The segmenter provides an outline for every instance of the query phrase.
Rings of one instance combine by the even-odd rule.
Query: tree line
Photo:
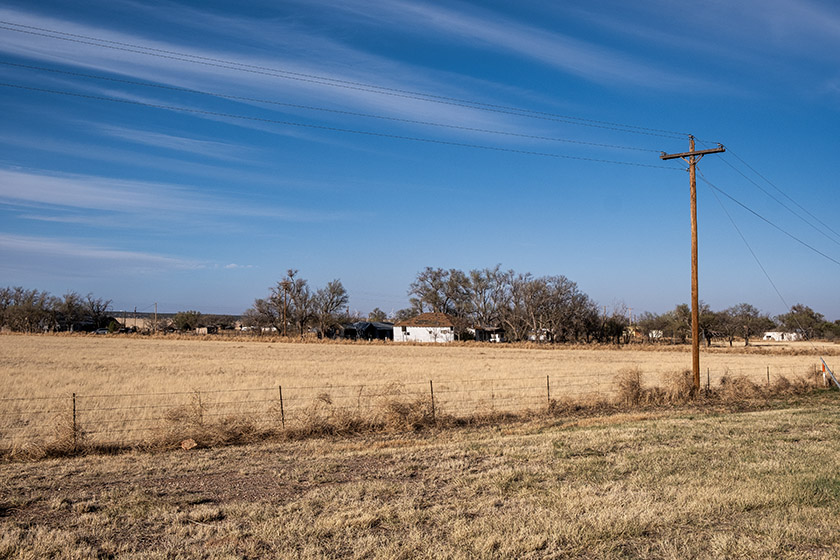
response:
[[[113,319],[110,315],[112,301],[96,297],[90,293],[83,296],[71,290],[58,298],[45,291],[20,287],[0,288],[0,328],[26,333],[60,331],[89,331],[107,327]]]
[[[609,311],[595,302],[572,281],[563,275],[540,276],[503,269],[499,266],[467,271],[428,267],[420,271],[408,289],[410,307],[388,314],[377,308],[365,317],[351,314],[348,306],[349,294],[337,278],[318,288],[313,287],[292,268],[242,315],[241,322],[246,328],[269,329],[288,336],[302,336],[313,331],[320,336],[335,336],[345,324],[362,320],[398,322],[426,312],[443,312],[452,319],[459,339],[470,339],[476,329],[500,329],[508,341],[532,340],[551,343],[628,342],[632,340],[686,342],[690,336],[691,315],[688,304],[677,305],[673,310],[660,314],[646,312],[634,318],[623,304],[613,305]],[[0,328],[19,332],[90,331],[115,325],[111,301],[71,291],[58,298],[45,292],[17,287],[0,288]],[[821,314],[802,304],[796,304],[786,313],[772,318],[747,302],[717,312],[701,302],[700,317],[701,335],[708,345],[715,339],[730,342],[741,338],[748,344],[764,332],[774,330],[796,333],[805,338],[840,339],[840,321],[830,322]],[[233,318],[204,315],[196,311],[181,311],[155,328],[187,331],[203,326],[233,327]]]
[[[632,319],[624,304],[614,305],[609,309],[596,303],[571,280],[562,275],[540,276],[503,269],[498,266],[468,271],[428,267],[420,271],[408,289],[410,306],[388,315],[377,307],[366,317],[355,316],[346,308],[349,298],[340,280],[332,280],[324,288],[314,289],[292,268],[270,291],[268,297],[255,300],[254,304],[243,316],[243,324],[255,327],[269,327],[283,334],[295,336],[311,332],[330,337],[344,324],[360,320],[400,322],[425,312],[443,312],[454,321],[458,338],[469,339],[477,328],[503,330],[507,341],[532,340],[557,343],[628,342],[633,339],[685,342],[690,336],[691,316],[688,304],[681,304],[663,314],[646,313]],[[840,338],[840,321],[828,322],[823,315],[802,304],[794,305],[788,313],[772,318],[747,302],[714,312],[705,304],[701,304],[700,317],[701,336],[709,345],[715,339],[732,342],[737,338],[748,343],[768,330],[782,330],[810,338]]]
[[[115,311],[112,307],[112,301],[97,297],[90,293],[83,296],[74,291],[67,292],[61,296],[55,296],[46,291],[17,287],[0,288],[0,329],[26,333],[55,332],[90,332],[100,329],[119,330],[122,326],[114,315]],[[149,316],[146,321],[146,331],[190,331],[197,327],[210,326],[221,328],[233,328],[237,317],[217,315],[204,315],[197,311],[181,311],[174,314],[160,314],[157,323]]]

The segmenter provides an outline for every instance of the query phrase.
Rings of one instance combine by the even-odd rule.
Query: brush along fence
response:
[[[331,433],[389,426],[407,428],[434,424],[442,417],[464,419],[551,409],[553,403],[563,400],[581,401],[612,398],[617,389],[613,375],[579,377],[523,376],[452,381],[440,380],[378,384],[321,384],[252,388],[171,392],[81,394],[36,398],[0,398],[0,451],[7,455],[35,448],[67,452],[87,446],[116,448],[177,441],[200,434],[211,443],[244,441],[249,437],[283,432],[308,433]],[[769,385],[783,379],[807,376],[822,381],[822,371],[816,366],[805,372],[800,369],[767,367],[759,370],[705,371],[705,382],[709,387],[735,377]],[[660,380],[642,377],[647,385],[656,386]]]

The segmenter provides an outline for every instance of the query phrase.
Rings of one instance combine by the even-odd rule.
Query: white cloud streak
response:
[[[444,39],[456,41],[474,47],[479,45],[484,49],[511,54],[605,85],[619,84],[671,90],[689,85],[701,85],[697,80],[671,70],[660,70],[644,61],[621,52],[564,34],[524,24],[515,20],[470,6],[470,10],[438,6],[430,3],[407,0],[395,0],[377,4],[375,8],[355,0],[347,1],[323,0],[320,4],[349,13],[361,20],[373,21],[379,27],[398,27],[410,33],[441,34]]]
[[[206,264],[195,261],[150,253],[123,250],[83,243],[51,238],[14,235],[0,233],[0,248],[5,252],[11,252],[24,253],[27,257],[80,259],[116,263],[123,265],[130,265],[137,268],[176,269],[198,269],[205,268]]]
[[[139,35],[51,18],[9,8],[0,8],[0,19],[118,43],[142,45],[151,49],[183,53],[188,57],[159,53],[155,56],[133,51],[130,47],[111,48],[89,44],[84,40],[70,41],[11,31],[0,32],[0,52],[62,65],[68,64],[93,71],[126,75],[132,78],[181,87],[239,95],[243,90],[256,97],[277,98],[277,91],[282,91],[282,101],[336,106],[362,111],[383,113],[418,120],[435,118],[468,126],[502,126],[509,118],[451,105],[442,105],[405,97],[384,95],[353,86],[336,87],[314,82],[306,76],[321,76],[328,80],[375,84],[387,88],[432,92],[455,97],[473,97],[475,92],[464,89],[476,83],[471,79],[428,70],[358,50],[320,34],[302,32],[294,26],[272,21],[270,26],[259,20],[227,18],[225,28],[253,35],[271,35],[283,38],[285,55],[280,58],[275,50],[269,57],[262,53],[215,50],[158,41]],[[237,68],[231,68],[208,59],[230,60]],[[505,86],[483,83],[484,89],[506,90]],[[206,16],[194,20],[210,25]],[[282,69],[282,75],[266,69]]]
[[[349,215],[339,212],[284,208],[276,206],[260,206],[244,204],[230,197],[237,195],[234,191],[223,197],[175,185],[140,181],[132,181],[85,175],[53,175],[0,169],[0,202],[12,205],[45,208],[66,208],[97,212],[109,212],[136,215],[145,215],[158,221],[162,215],[176,215],[183,220],[198,216],[222,216],[228,218],[268,218],[275,220],[294,222],[313,222],[351,219]]]

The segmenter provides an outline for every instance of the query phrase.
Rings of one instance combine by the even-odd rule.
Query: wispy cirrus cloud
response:
[[[26,236],[0,233],[0,249],[7,253],[23,253],[29,258],[66,259],[77,259],[95,261],[100,263],[107,262],[118,264],[123,267],[128,266],[139,269],[198,269],[205,268],[207,264],[192,260],[152,253],[123,250],[95,244],[45,237]]]
[[[241,163],[249,157],[249,151],[242,146],[220,141],[196,139],[184,136],[151,131],[138,128],[121,127],[103,124],[97,127],[99,133],[105,136],[133,143],[160,149],[192,154],[219,160]]]
[[[447,40],[460,42],[488,50],[516,55],[601,84],[618,84],[648,87],[658,89],[675,89],[691,85],[700,85],[700,81],[669,69],[661,69],[643,60],[611,48],[565,34],[526,24],[500,14],[470,6],[469,10],[449,7],[415,0],[395,0],[377,5],[373,8],[356,0],[350,1],[322,0],[320,4],[352,14],[356,17],[382,27],[398,27],[410,33],[437,33]]]
[[[224,197],[182,186],[170,184],[108,178],[88,175],[52,174],[0,169],[0,202],[10,205],[45,209],[55,208],[140,215],[146,215],[159,219],[163,216],[176,215],[183,220],[216,216],[241,219],[258,218],[268,218],[278,221],[301,222],[317,222],[351,219],[350,215],[340,211],[316,210],[283,207],[275,204],[257,206],[243,202],[234,190]],[[42,214],[37,218],[42,221],[52,216]]]
[[[236,94],[248,91],[249,95],[276,99],[279,90],[284,101],[329,105],[419,119],[435,118],[471,126],[500,126],[511,120],[502,115],[483,112],[452,104],[433,103],[386,90],[429,91],[439,95],[473,98],[476,80],[418,67],[401,61],[365,52],[336,40],[328,35],[280,21],[265,22],[259,19],[226,17],[224,26],[211,26],[212,16],[196,14],[193,23],[217,30],[221,28],[256,36],[283,37],[283,56],[275,48],[268,55],[263,44],[260,49],[237,49],[234,35],[230,36],[229,49],[214,49],[157,40],[141,34],[57,19],[12,8],[0,8],[0,19],[45,29],[55,29],[81,37],[94,37],[97,41],[79,40],[57,35],[8,32],[0,33],[0,52],[60,65],[66,65],[186,88]],[[509,86],[482,82],[482,93],[509,91]],[[191,11],[181,8],[181,20]],[[122,92],[127,100],[132,95]],[[373,88],[358,84],[374,84]]]

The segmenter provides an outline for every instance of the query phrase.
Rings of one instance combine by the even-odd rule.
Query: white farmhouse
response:
[[[395,323],[393,333],[395,342],[430,342],[445,343],[454,341],[454,324],[451,318],[443,313],[424,313],[415,317]]]

